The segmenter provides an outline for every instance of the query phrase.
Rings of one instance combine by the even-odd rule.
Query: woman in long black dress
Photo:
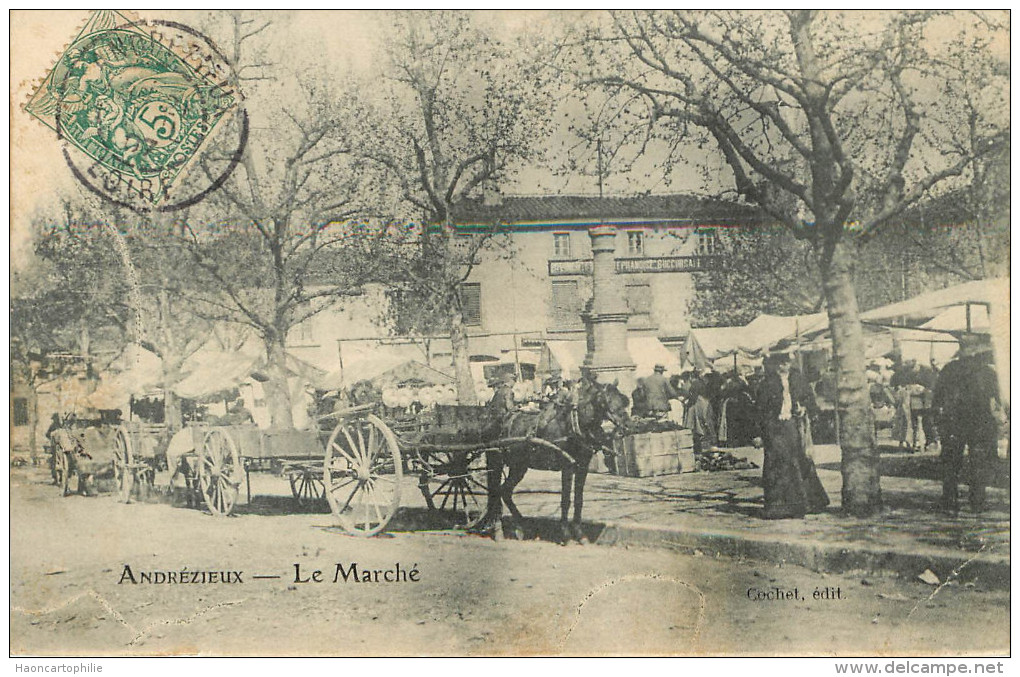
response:
[[[764,517],[770,519],[801,517],[808,513],[821,512],[829,503],[829,499],[817,475],[813,462],[806,455],[801,437],[800,417],[817,408],[810,387],[797,370],[791,370],[789,354],[771,354],[767,361],[765,378],[757,399],[763,422],[764,457],[763,478],[765,504]]]

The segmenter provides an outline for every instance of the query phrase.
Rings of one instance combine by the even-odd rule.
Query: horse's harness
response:
[[[571,436],[594,449],[606,450],[603,444],[593,433],[583,430],[580,423],[577,405],[572,401],[557,401],[553,400],[551,404],[556,410],[566,410],[565,415],[569,432]],[[544,418],[540,411],[525,433],[529,436],[540,436],[540,424]],[[512,426],[519,416],[528,412],[518,410],[510,413],[505,420],[503,427],[504,432],[512,430]],[[608,419],[618,426],[620,424],[610,415]],[[564,415],[558,411],[554,418]],[[554,440],[559,443],[562,440]]]

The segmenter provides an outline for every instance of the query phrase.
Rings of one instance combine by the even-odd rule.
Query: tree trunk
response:
[[[29,446],[31,461],[33,466],[37,465],[39,454],[37,443],[39,418],[38,411],[38,394],[36,384],[32,383],[29,390],[28,403]]]
[[[79,352],[88,363],[90,353],[90,332],[89,327],[83,320],[79,329],[78,341],[79,345]]]
[[[456,381],[458,402],[463,405],[477,404],[477,397],[474,386],[474,381],[470,369],[467,332],[463,320],[463,311],[458,308],[450,308],[450,334],[452,349],[452,355]]]
[[[286,354],[285,347],[281,341],[271,340],[268,346],[268,360],[267,369],[268,381],[264,384],[264,388],[272,426],[276,428],[292,429],[294,426],[293,422],[285,359]]]
[[[822,283],[827,305],[834,355],[837,365],[838,398],[837,405],[839,411],[843,485],[842,492],[842,504],[845,511],[856,516],[865,516],[875,513],[881,506],[879,455],[875,443],[874,422],[865,370],[865,346],[858,306],[851,275],[852,255],[845,243],[838,242],[828,268],[822,272]]]
[[[171,306],[168,291],[161,289],[158,296],[159,312],[159,326],[164,350],[161,362],[163,371],[164,401],[164,421],[171,433],[177,431],[182,424],[178,399],[173,390],[184,359],[177,358],[176,352],[172,350],[173,342],[170,328],[171,316]]]

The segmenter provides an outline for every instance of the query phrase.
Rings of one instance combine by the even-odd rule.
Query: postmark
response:
[[[190,28],[169,22],[143,22],[116,11],[95,11],[24,106],[27,112],[55,131],[65,145],[64,156],[74,175],[90,189],[115,203],[140,211],[166,211],[192,204],[222,183],[236,164],[248,132],[244,112],[232,126],[229,121],[238,114],[242,98],[233,82],[229,65],[209,39]],[[225,165],[211,168],[203,162],[202,176],[184,187],[187,174],[208,155],[212,140],[229,126],[238,141],[223,141],[230,147]]]

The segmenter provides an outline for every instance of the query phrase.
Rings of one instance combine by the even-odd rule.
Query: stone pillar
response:
[[[589,229],[593,255],[593,297],[582,316],[586,327],[588,349],[584,365],[591,368],[598,374],[598,381],[605,383],[619,381],[620,389],[629,395],[634,386],[634,366],[627,345],[627,324],[629,315],[623,288],[615,271],[616,227],[601,225]]]

